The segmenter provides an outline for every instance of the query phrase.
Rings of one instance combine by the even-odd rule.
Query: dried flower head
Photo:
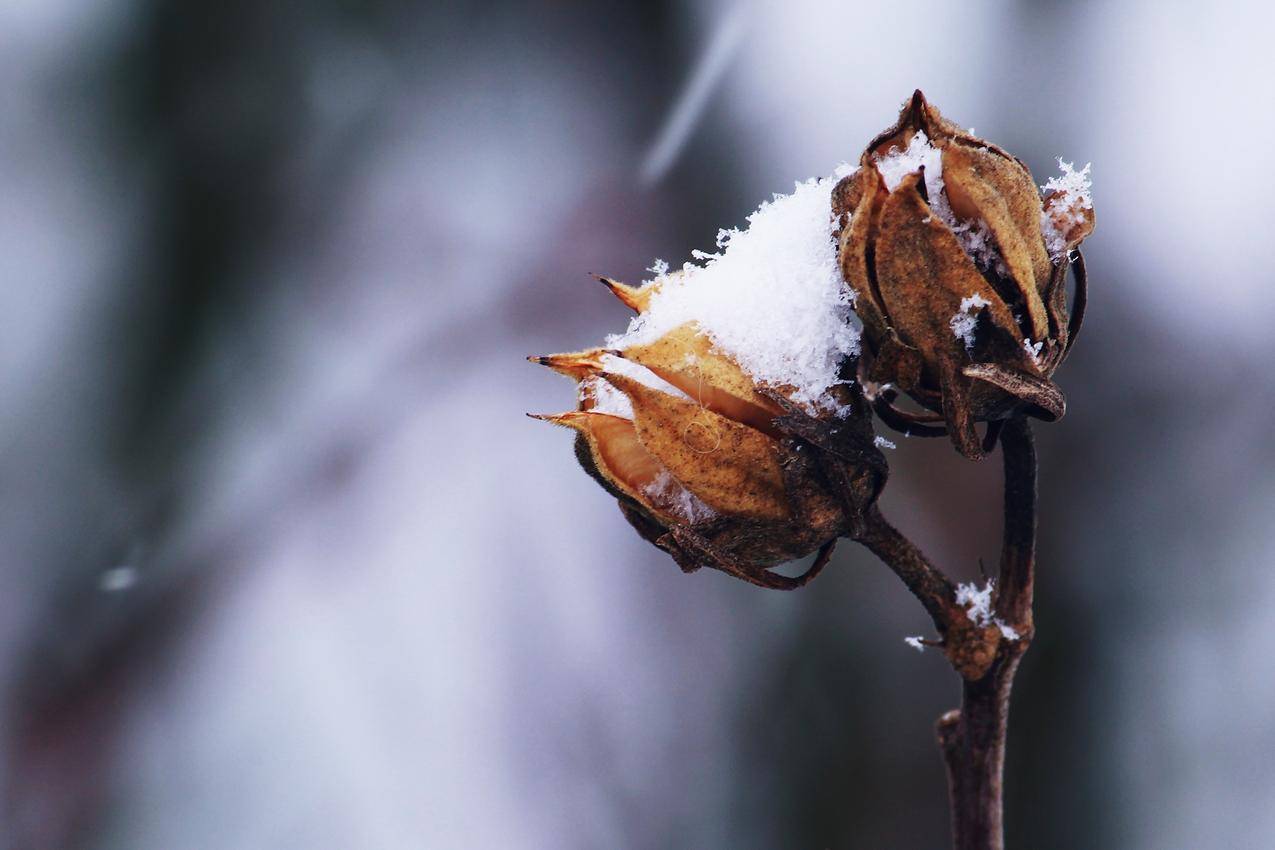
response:
[[[999,421],[1025,414],[1052,421],[1063,414],[1066,402],[1050,377],[1065,357],[1078,330],[1084,304],[1083,262],[1075,250],[1094,226],[1086,169],[1078,173],[1065,164],[1063,177],[1047,182],[1043,199],[1023,162],[947,120],[917,91],[902,110],[898,122],[871,142],[862,155],[859,169],[840,182],[831,195],[838,228],[838,260],[845,280],[853,290],[864,337],[863,365],[878,413],[895,427],[926,429],[941,421],[962,454],[977,459],[994,440]],[[895,387],[934,413],[908,413],[891,404]],[[1069,316],[1066,293],[1067,271],[1076,262],[1077,294]],[[974,426],[977,421],[993,422],[986,441],[980,441]]]
[[[575,430],[579,463],[617,500],[624,515],[643,537],[666,551],[688,572],[706,564],[763,587],[788,589],[801,586],[821,570],[837,538],[852,532],[884,483],[886,466],[873,438],[868,406],[855,385],[839,385],[829,390],[839,402],[837,413],[813,413],[789,398],[795,391],[769,388],[747,374],[733,358],[718,350],[696,322],[685,322],[646,344],[530,358],[578,381],[578,409],[562,414],[537,417]],[[644,311],[663,278],[638,289],[603,278],[609,289],[637,311]],[[818,550],[820,555],[803,577],[789,578],[767,569]]]

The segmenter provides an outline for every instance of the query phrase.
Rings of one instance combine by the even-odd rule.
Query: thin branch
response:
[[[1023,417],[1007,421],[1001,435],[1005,482],[1004,503],[1004,535],[995,612],[1002,622],[1012,625],[1019,635],[1017,639],[1000,641],[994,661],[983,677],[963,680],[961,710],[947,712],[937,723],[937,736],[948,771],[954,850],[1003,850],[1003,771],[1010,699],[1014,675],[1031,639],[1036,523],[1036,458],[1030,426]]]
[[[940,570],[933,566],[923,553],[886,520],[875,504],[866,515],[863,532],[855,539],[874,553],[899,577],[922,604],[933,620],[940,635],[946,634],[950,620],[950,612],[954,604],[955,589],[951,581]]]
[[[1037,501],[1037,459],[1030,425],[1024,417],[1007,421],[1001,434],[1004,469],[1004,531],[995,614],[1013,627],[1025,638],[1029,637],[1032,627]]]

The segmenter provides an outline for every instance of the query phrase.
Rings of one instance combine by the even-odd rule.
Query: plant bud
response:
[[[942,422],[958,450],[971,459],[981,457],[985,448],[974,429],[977,421],[993,422],[1024,414],[1051,421],[1064,414],[1065,398],[1050,378],[1065,357],[1078,330],[1084,306],[1084,268],[1075,249],[1093,229],[1094,217],[1088,194],[1087,169],[1077,173],[1064,164],[1064,177],[1048,181],[1044,200],[1027,168],[1021,161],[943,118],[918,90],[902,110],[898,123],[878,136],[863,153],[858,170],[841,181],[832,193],[832,207],[838,223],[838,260],[843,278],[855,294],[855,310],[863,325],[862,365],[870,386],[888,387],[873,398],[879,413],[894,425]],[[891,406],[889,386],[898,389],[935,414],[907,413]],[[1069,313],[1065,283],[1075,256],[1077,287],[1074,309]]]
[[[873,443],[869,408],[854,385],[837,388],[851,415],[825,420],[790,402],[782,392],[757,384],[690,321],[645,344],[530,358],[578,381],[578,409],[563,414],[537,417],[576,431],[576,454],[583,467],[618,501],[625,516],[641,535],[666,551],[688,572],[706,564],[763,587],[790,589],[805,583],[824,565],[836,539],[849,533],[877,496],[885,477],[885,461]],[[601,279],[619,298],[640,312],[649,302],[650,290]],[[767,569],[818,551],[821,555],[806,576],[790,579]]]

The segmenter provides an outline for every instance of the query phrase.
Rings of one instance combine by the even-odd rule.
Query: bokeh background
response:
[[[797,594],[766,593],[707,570],[688,576],[630,531],[613,504],[572,462],[569,434],[522,417],[570,405],[570,385],[521,357],[590,345],[628,320],[588,271],[639,281],[656,256],[678,263],[771,195],[854,157],[918,85],[950,116],[1019,154],[1043,182],[1059,156],[1093,164],[1099,230],[1085,247],[1093,281],[1086,332],[1060,378],[1071,412],[1039,433],[1043,468],[1038,637],[1018,677],[1008,765],[1008,839],[1017,848],[1267,848],[1275,846],[1275,443],[1272,439],[1275,270],[1271,17],[1265,4],[996,2],[926,4],[502,3],[12,0],[0,9],[0,845],[15,850],[201,850],[205,848],[940,848],[947,841],[944,781],[931,723],[957,700],[957,682],[937,653],[915,654],[901,638],[927,631],[923,612],[879,563],[847,543],[818,582]],[[963,463],[940,441],[901,440],[885,507],[952,573],[968,579],[998,551],[998,465]]]

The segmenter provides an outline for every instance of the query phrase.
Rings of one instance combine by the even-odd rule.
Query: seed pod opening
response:
[[[1063,164],[1064,175],[1044,184],[1044,199],[1024,163],[944,118],[918,91],[904,106],[897,123],[874,139],[861,155],[859,170],[844,179],[832,194],[831,207],[838,224],[838,264],[863,326],[863,373],[872,386],[894,386],[925,408],[940,414],[957,450],[976,460],[986,451],[974,425],[1023,414],[1051,420],[1066,408],[1051,376],[1066,354],[1078,323],[1069,316],[1065,282],[1075,249],[1094,227],[1087,175]],[[878,396],[875,402],[901,421],[922,421]],[[1077,276],[1077,302],[1083,305],[1083,276]]]

